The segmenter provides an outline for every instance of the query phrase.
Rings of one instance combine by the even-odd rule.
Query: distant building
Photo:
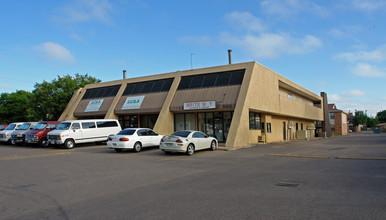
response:
[[[382,132],[386,132],[386,123],[380,123],[376,125],[376,127],[380,127],[380,128]]]
[[[354,130],[354,115],[353,113],[349,111],[348,115],[347,116],[347,120],[348,130],[353,132]]]
[[[337,109],[335,104],[328,104],[329,112],[329,119],[331,127],[331,131],[332,135],[347,135],[348,131],[347,113],[341,110]]]

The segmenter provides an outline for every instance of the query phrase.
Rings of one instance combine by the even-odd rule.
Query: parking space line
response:
[[[310,155],[299,155],[283,154],[265,154],[266,156],[270,156],[285,157],[290,157],[305,158],[316,158],[327,159],[330,157],[326,156],[322,156]]]
[[[283,149],[287,147],[285,146],[273,146],[270,148],[279,149]]]
[[[181,156],[177,156],[173,155],[175,156],[170,156],[170,157],[158,160],[156,161],[158,162],[170,160],[174,160],[180,158],[181,158]]]
[[[62,152],[60,153],[43,154],[35,155],[18,156],[4,157],[0,157],[0,160],[6,160],[19,159],[32,158],[43,157],[59,155],[64,155],[71,154],[71,152]]]
[[[75,151],[85,149],[83,150],[90,149],[100,148],[104,148],[109,149],[105,146],[78,146],[80,147],[75,146],[74,148],[70,149],[62,149],[64,148],[60,149],[60,148],[47,149],[47,151],[61,151],[59,150],[64,151]]]
[[[337,159],[347,159],[362,160],[386,160],[386,158],[382,157],[334,157]]]

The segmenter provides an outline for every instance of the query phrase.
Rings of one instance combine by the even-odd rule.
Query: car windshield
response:
[[[134,129],[126,129],[121,131],[116,135],[133,135],[134,134],[136,130]]]
[[[45,128],[47,124],[46,122],[39,122],[34,128],[34,130],[40,130]]]
[[[24,123],[16,130],[27,130],[30,126],[32,124],[28,123]]]
[[[16,126],[16,124],[11,124],[4,130],[14,130],[14,129]]]
[[[188,131],[182,131],[180,132],[176,132],[172,134],[173,136],[186,137],[192,132]]]
[[[62,122],[61,124],[60,122],[56,129],[57,130],[68,130],[70,127],[71,123],[67,122]]]

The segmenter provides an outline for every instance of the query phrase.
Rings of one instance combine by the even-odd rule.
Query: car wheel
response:
[[[216,151],[216,146],[217,148],[216,143],[217,142],[213,141],[211,143],[210,150],[214,151],[215,149]]]
[[[15,139],[14,141],[12,138],[11,143],[12,145],[16,145]]]
[[[194,146],[193,144],[189,144],[186,151],[186,154],[190,156],[194,154],[195,151]]]
[[[135,152],[140,152],[142,148],[142,146],[140,142],[137,142],[135,143],[133,148]]]
[[[122,149],[118,148],[113,149],[117,152],[122,152]]]
[[[73,148],[75,144],[73,140],[71,139],[67,139],[64,144],[65,148],[69,149]]]
[[[48,147],[49,145],[49,143],[47,139],[46,138],[42,138],[39,143],[39,146],[42,147]]]

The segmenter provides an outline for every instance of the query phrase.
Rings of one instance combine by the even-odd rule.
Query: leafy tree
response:
[[[30,92],[19,90],[13,93],[2,93],[0,96],[0,122],[7,124],[14,122],[33,121],[37,121],[35,110],[32,103],[34,95]]]
[[[379,123],[385,123],[386,121],[386,110],[384,110],[379,112],[378,112],[376,116],[376,119],[378,119]]]
[[[41,119],[46,120],[57,120],[60,116],[74,93],[78,88],[83,87],[87,84],[89,84],[101,82],[101,80],[97,79],[86,74],[84,75],[77,74],[74,76],[67,75],[63,76],[60,76],[56,79],[54,79],[50,82],[43,81],[43,83],[35,83],[34,90],[33,89],[35,108],[37,113]]]
[[[375,127],[376,127],[376,126],[379,122],[377,118],[368,117],[367,120],[367,124],[366,124],[368,128]]]
[[[354,125],[357,126],[362,124],[362,125],[366,124],[367,120],[367,116],[362,112],[364,111],[357,111],[355,112],[354,121]]]

